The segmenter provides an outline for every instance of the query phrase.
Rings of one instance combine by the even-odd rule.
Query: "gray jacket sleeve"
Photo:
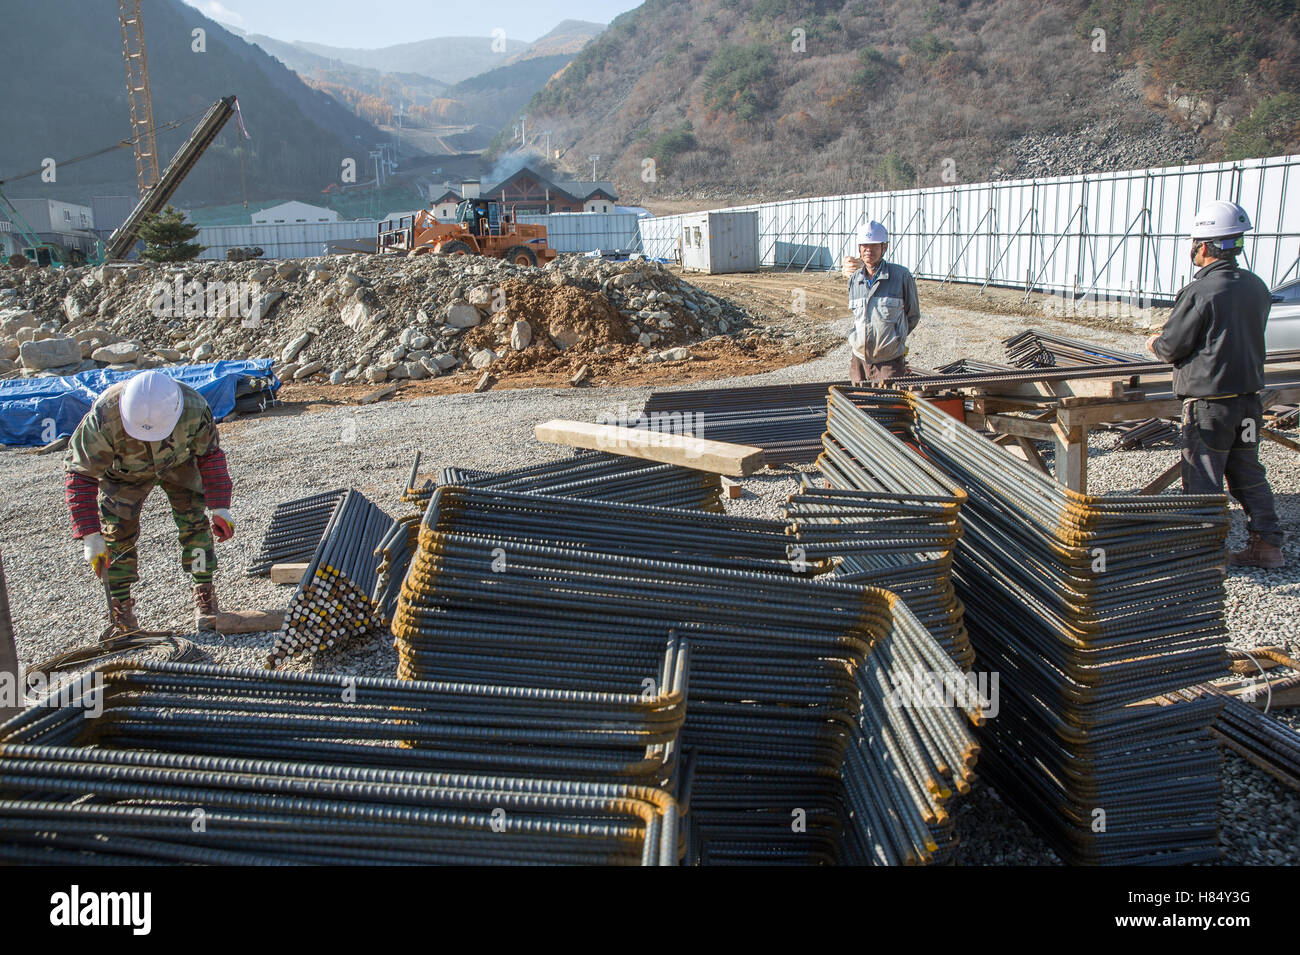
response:
[[[907,322],[909,334],[916,327],[920,319],[918,289],[914,278],[909,272],[904,283],[904,314]]]
[[[1159,336],[1152,344],[1152,349],[1162,360],[1175,364],[1179,363],[1194,353],[1203,339],[1210,316],[1208,310],[1196,300],[1195,293],[1185,290],[1184,294],[1179,296]]]

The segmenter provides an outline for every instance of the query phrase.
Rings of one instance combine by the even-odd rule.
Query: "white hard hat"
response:
[[[879,243],[887,243],[889,238],[887,229],[878,221],[872,220],[865,225],[859,226],[856,232],[856,245]]]
[[[131,437],[144,441],[159,441],[168,438],[181,416],[184,402],[180,386],[174,379],[155,370],[147,370],[131,378],[123,390],[119,405],[124,428]]]
[[[1221,248],[1229,249],[1237,244],[1236,239],[1253,227],[1245,210],[1235,203],[1223,200],[1215,200],[1201,207],[1195,214],[1190,234],[1192,239],[1199,241],[1218,239],[1234,239],[1226,244],[1221,243]]]

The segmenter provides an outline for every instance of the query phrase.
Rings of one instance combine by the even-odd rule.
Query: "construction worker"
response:
[[[1185,494],[1221,494],[1225,476],[1230,493],[1240,502],[1247,516],[1248,545],[1229,557],[1233,565],[1275,569],[1285,565],[1281,549],[1283,536],[1265,471],[1259,460],[1263,410],[1260,395],[1264,385],[1265,327],[1271,305],[1270,290],[1260,278],[1237,264],[1246,232],[1253,228],[1244,209],[1234,203],[1220,200],[1209,203],[1196,213],[1191,232],[1191,260],[1199,270],[1179,294],[1162,331],[1146,341],[1154,355],[1174,365],[1173,389],[1183,401],[1183,436],[1182,481]]]
[[[850,276],[848,286],[849,303],[855,322],[848,338],[851,349],[850,380],[855,384],[869,383],[880,384],[888,377],[906,374],[906,339],[920,319],[916,282],[910,272],[902,266],[884,261],[889,239],[886,227],[874,220],[857,230],[856,241],[861,266]]]
[[[84,556],[101,580],[106,574],[110,597],[110,622],[120,630],[139,630],[130,591],[137,579],[137,546],[140,513],[145,499],[157,483],[167,495],[178,530],[183,567],[192,579],[197,615],[217,614],[218,605],[212,576],[216,566],[213,537],[222,542],[234,536],[234,525],[230,514],[231,482],[213,415],[205,399],[197,391],[157,371],[149,370],[104,390],[72,434],[65,460],[67,499],[75,536],[83,542]]]

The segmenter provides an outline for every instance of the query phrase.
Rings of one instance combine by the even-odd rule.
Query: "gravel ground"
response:
[[[471,468],[502,469],[567,456],[567,450],[535,443],[534,423],[550,417],[589,419],[640,407],[650,388],[568,389],[439,396],[353,408],[332,408],[309,414],[271,413],[221,426],[235,484],[236,539],[220,548],[219,592],[225,608],[282,606],[291,591],[245,575],[275,503],[335,487],[354,485],[394,515],[406,512],[398,497],[417,449],[424,452],[422,471],[453,463]],[[63,496],[61,456],[0,449],[0,482],[11,490],[0,502],[0,536],[20,659],[31,662],[92,640],[104,626],[103,596],[70,536]],[[1234,647],[1283,643],[1292,655],[1300,655],[1295,624],[1300,608],[1300,458],[1268,442],[1262,450],[1289,538],[1286,550],[1291,569],[1276,574],[1232,569],[1228,579],[1227,615]],[[1300,863],[1300,797],[1230,753],[1225,758],[1222,840],[1225,863]],[[1106,332],[1058,322],[1011,320],[936,305],[912,337],[912,360],[930,368],[964,356],[1000,361],[1001,339],[1030,325],[1125,348],[1139,349],[1143,335]],[[146,503],[141,536],[141,582],[135,592],[141,624],[149,629],[192,629],[192,605],[164,495],[156,492]],[[1060,860],[987,786],[981,785],[953,806],[962,841],[957,860],[964,864],[1054,864]],[[1172,462],[1172,449],[1112,453],[1115,436],[1099,432],[1091,444],[1090,481],[1094,491],[1135,490]],[[746,479],[744,496],[727,504],[734,513],[775,516],[798,482],[799,468],[782,468]],[[327,671],[391,676],[397,657],[386,640],[377,639],[306,665]],[[260,667],[275,638],[267,633],[198,640],[215,662]],[[847,351],[841,348],[809,363],[745,379],[709,382],[709,386],[841,378],[847,369]],[[1234,547],[1244,536],[1240,510],[1234,505]]]

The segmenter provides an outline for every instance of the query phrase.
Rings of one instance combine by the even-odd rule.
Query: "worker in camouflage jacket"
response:
[[[161,485],[168,498],[178,530],[183,569],[192,577],[197,615],[213,615],[219,610],[212,576],[217,564],[213,540],[227,541],[235,534],[229,508],[232,486],[211,408],[196,390],[152,369],[111,387],[100,396],[72,434],[65,460],[66,496],[76,538],[82,540],[84,554],[97,575],[107,579],[111,601],[110,622],[119,630],[139,630],[131,590],[137,579],[139,520],[143,503],[155,485]]]

